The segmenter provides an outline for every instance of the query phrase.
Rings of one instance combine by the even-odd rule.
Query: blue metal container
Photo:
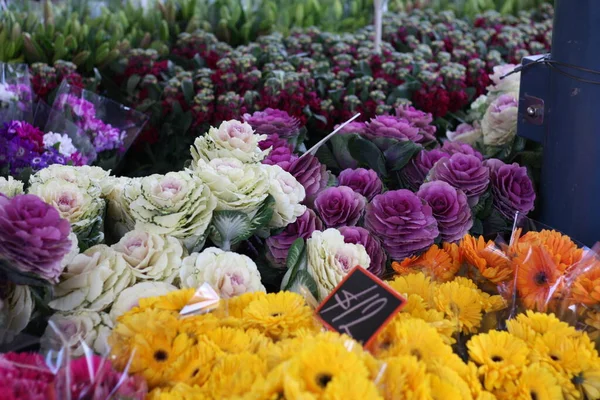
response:
[[[519,106],[518,135],[543,143],[543,163],[539,207],[541,222],[561,231],[590,246],[600,239],[600,73],[594,74],[590,70],[600,71],[600,0],[578,0],[575,5],[572,0],[556,0],[551,55],[528,57],[523,60]],[[540,57],[547,57],[549,63],[540,62]]]

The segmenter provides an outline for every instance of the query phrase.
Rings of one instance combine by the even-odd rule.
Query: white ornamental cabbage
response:
[[[136,222],[131,214],[129,198],[137,198],[141,192],[140,190],[141,186],[139,182],[141,178],[116,177],[111,177],[105,187],[106,193],[107,208],[105,229],[110,230],[110,234],[117,240],[121,238],[126,233],[134,229]]]
[[[465,123],[458,125],[456,131],[452,131],[448,130],[446,134],[450,142],[455,142],[464,143],[473,145],[482,139],[482,134],[481,127],[477,121],[472,125]]]
[[[50,174],[44,169],[32,176],[31,183],[28,193],[36,195],[57,209],[62,218],[66,219],[70,222],[72,229],[77,235],[80,241],[89,239],[96,243],[103,239],[103,233],[97,229],[102,225],[106,202],[101,197],[101,188],[94,180],[74,169],[62,169],[53,169],[56,174]]]
[[[235,120],[221,122],[220,128],[211,127],[208,133],[204,136],[197,138],[191,148],[191,155],[195,164],[201,159],[207,162],[217,158],[234,158],[244,163],[259,163],[268,155],[268,151],[262,151],[258,145],[260,141],[265,140],[268,136],[255,134],[252,128],[248,123]]]
[[[187,288],[196,288],[200,286],[204,283],[209,283],[222,298],[229,298],[251,292],[266,292],[265,288],[261,282],[261,276],[255,263],[247,256],[232,252],[226,252],[217,248],[209,248],[200,253],[193,253],[184,259],[180,272],[180,276],[182,287]]]
[[[23,193],[23,189],[24,185],[22,181],[17,180],[10,176],[8,178],[0,177],[0,193],[10,198]]]
[[[96,353],[105,356],[109,355],[110,349],[108,343],[108,339],[114,326],[113,321],[107,313],[84,310],[68,313],[55,313],[50,319],[47,327],[41,339],[42,352],[46,352],[51,350],[57,352],[65,347],[69,348],[73,357],[79,357],[85,355],[85,349],[84,344]],[[67,342],[63,342],[66,338]]]
[[[270,187],[269,178],[267,174],[260,164],[245,164],[238,160],[233,158],[221,158],[212,160],[208,163],[203,160],[198,161],[195,172],[210,188],[212,192],[217,199],[216,211],[228,210],[245,212],[251,218],[266,198]]]
[[[315,281],[316,281],[320,300],[322,300],[337,286],[350,270],[357,266],[367,269],[370,265],[370,258],[363,245],[357,244],[345,243],[343,235],[336,229],[328,229],[322,232],[316,230],[307,241],[308,267],[308,271]]]
[[[115,251],[121,254],[127,263],[135,277],[140,280],[162,281],[168,283],[172,283],[177,276],[182,262],[182,258],[184,251],[182,246],[176,238],[169,236],[163,236],[136,229],[125,234],[118,243],[112,246]]]
[[[497,98],[489,107],[481,123],[481,128],[483,136],[483,144],[493,146],[501,146],[509,144],[515,138],[518,119],[518,101],[512,94],[506,94]]]
[[[119,294],[112,306],[109,314],[112,321],[116,323],[118,317],[124,314],[133,308],[139,305],[139,300],[143,298],[163,296],[173,291],[177,291],[177,287],[165,282],[140,282],[126,289]]]
[[[61,265],[64,271],[64,269],[69,264],[70,264],[79,253],[80,249],[79,250],[78,240],[77,236],[72,232],[69,234],[69,238],[71,241],[71,246],[70,250],[63,258]]]
[[[16,285],[7,282],[1,283],[0,292],[3,295],[0,298],[0,344],[12,342],[16,336],[27,326],[31,318],[34,308],[34,301],[28,286]]]
[[[282,228],[292,223],[306,211],[306,206],[301,204],[305,197],[305,188],[297,181],[295,177],[277,165],[263,165],[262,167],[268,174],[270,186],[269,193],[275,200],[274,212],[271,220],[268,226],[272,228]]]
[[[181,240],[188,249],[193,248],[203,237],[211,221],[217,202],[210,189],[198,176],[187,171],[171,172],[164,175],[153,175],[140,179],[125,188],[125,197],[129,204],[129,212],[136,222],[136,226],[148,232],[161,235],[169,235]]]
[[[520,90],[520,79],[521,75],[520,72],[509,74],[518,66],[513,64],[504,64],[506,65],[495,66],[493,69],[493,74],[490,75],[493,85],[489,85],[487,89],[494,98],[491,101],[504,94],[510,94],[517,98]]]
[[[76,256],[63,272],[59,284],[54,287],[55,299],[48,304],[51,308],[59,311],[68,312],[85,309],[92,311],[103,311],[109,307],[124,289],[134,284],[135,278],[123,256],[106,245],[97,245]]]
[[[110,172],[95,166],[73,166],[54,164],[41,170],[32,175],[29,182],[31,186],[42,184],[50,180],[54,180],[59,179],[76,185],[85,190],[93,196],[102,195],[104,185],[110,181]]]

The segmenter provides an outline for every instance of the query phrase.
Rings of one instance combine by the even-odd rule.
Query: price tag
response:
[[[322,322],[330,329],[340,333],[347,334],[368,347],[379,332],[405,304],[406,300],[378,278],[358,265],[353,269],[347,275],[320,305],[316,310],[317,315]]]

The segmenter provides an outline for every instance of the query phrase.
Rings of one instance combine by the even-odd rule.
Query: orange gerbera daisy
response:
[[[460,258],[458,255],[458,246],[455,244],[448,244],[441,248],[436,245],[432,245],[427,251],[420,256],[407,258],[400,263],[396,262],[392,263],[393,269],[400,274],[407,274],[419,271],[422,271],[440,281],[445,282],[453,279],[460,267]],[[453,254],[457,255],[455,258]]]
[[[591,258],[593,259],[582,261],[578,267],[580,266],[587,271],[578,276],[572,284],[570,296],[573,301],[587,305],[593,305],[600,302],[600,261],[595,257]]]
[[[544,246],[548,252],[552,255],[560,272],[564,272],[568,268],[581,260],[583,255],[583,249],[579,248],[569,237],[553,230],[543,230],[539,232],[531,231],[519,238],[516,252],[520,253],[524,251],[524,247],[527,248],[533,246]]]
[[[561,274],[550,254],[541,246],[531,246],[526,250],[517,255],[513,262],[515,269],[517,290],[525,306],[531,309],[541,311],[546,311],[549,301],[560,292],[560,284],[559,280]]]
[[[496,284],[502,282],[509,280],[512,276],[512,269],[509,260],[505,254],[491,241],[486,242],[482,235],[478,239],[467,234],[460,243],[460,252],[463,258],[463,261],[476,267],[483,277]]]

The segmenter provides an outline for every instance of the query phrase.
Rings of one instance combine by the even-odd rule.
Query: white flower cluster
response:
[[[70,157],[73,153],[78,152],[76,148],[73,144],[71,139],[65,134],[56,133],[52,132],[47,132],[49,133],[44,134],[43,139],[44,147],[48,149],[57,145],[58,144],[57,151],[62,155],[66,157]]]

